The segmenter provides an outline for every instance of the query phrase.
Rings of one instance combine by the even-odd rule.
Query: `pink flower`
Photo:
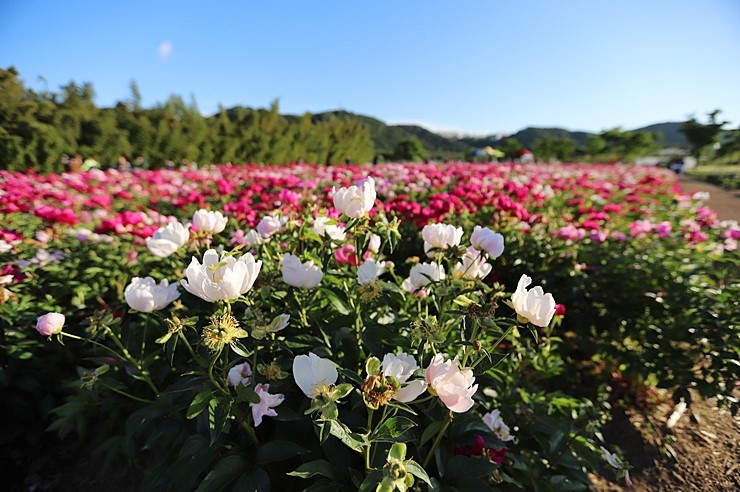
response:
[[[635,238],[643,236],[653,231],[653,225],[650,221],[646,220],[637,220],[629,225],[630,235]]]
[[[349,264],[353,266],[356,266],[358,262],[357,257],[354,246],[347,244],[335,250],[335,255],[336,259],[339,264]]]
[[[229,371],[227,377],[227,381],[229,385],[233,386],[237,386],[240,384],[247,386],[250,384],[250,378],[252,374],[250,363],[245,361],[232,367]]]
[[[250,403],[255,427],[261,425],[263,416],[268,416],[272,417],[277,416],[277,412],[273,409],[284,401],[284,394],[269,394],[269,384],[265,383],[263,384],[257,384],[255,387],[255,391],[260,398],[260,403]]]
[[[38,318],[36,328],[41,335],[49,337],[61,332],[66,319],[63,314],[55,312],[50,312]]]
[[[445,361],[443,354],[436,354],[425,372],[425,378],[432,393],[439,397],[447,408],[456,413],[463,413],[470,409],[474,402],[472,398],[479,386],[474,384],[475,378],[471,369],[467,368],[463,369],[459,367],[457,358]]]
[[[655,226],[654,230],[657,234],[659,238],[663,239],[669,236],[673,227],[669,221],[664,221],[659,224]]]
[[[589,235],[590,238],[593,242],[598,243],[602,243],[606,241],[608,237],[608,234],[604,231],[592,230]]]

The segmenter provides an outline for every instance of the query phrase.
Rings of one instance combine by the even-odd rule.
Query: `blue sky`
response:
[[[615,127],[634,128],[655,122],[684,120],[692,113],[703,119],[706,112],[720,107],[724,118],[740,125],[740,2],[733,0],[508,1],[246,1],[77,1],[0,0],[0,67],[16,66],[27,86],[55,90],[72,80],[94,83],[97,105],[110,106],[129,97],[130,80],[138,82],[145,107],[164,101],[170,94],[195,97],[203,114],[217,111],[218,105],[264,107],[278,97],[282,113],[318,112],[340,108],[377,117],[385,121],[419,123],[431,129],[475,133],[512,132],[527,126],[554,126],[593,131]]]

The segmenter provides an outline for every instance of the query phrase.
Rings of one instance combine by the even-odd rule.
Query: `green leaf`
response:
[[[237,401],[258,404],[261,400],[259,395],[250,387],[242,384],[238,384],[235,388],[237,395]]]
[[[325,460],[315,460],[301,465],[292,472],[287,473],[287,475],[303,478],[309,478],[318,475],[335,481],[339,481],[337,472],[334,466],[329,462]]]
[[[404,463],[407,471],[416,477],[426,482],[431,488],[432,484],[429,477],[425,470],[416,462],[412,460],[409,460]]]
[[[337,438],[351,449],[359,453],[362,453],[367,443],[365,436],[352,432],[346,425],[336,420],[330,420],[330,433]]]
[[[424,445],[424,444],[435,436],[436,436],[439,431],[444,423],[443,421],[434,421],[425,429],[423,433],[420,441],[420,445]]]
[[[371,441],[376,442],[394,442],[406,431],[416,426],[416,423],[407,417],[397,416],[387,420],[375,430],[371,437]]]
[[[246,461],[241,456],[235,455],[229,455],[220,460],[200,484],[195,492],[217,492],[221,491],[230,483],[235,480],[243,472],[247,465]]]
[[[373,357],[368,358],[365,365],[365,369],[368,376],[369,375],[376,376],[380,374],[381,362],[378,358],[373,356]]]
[[[280,440],[274,440],[261,445],[257,451],[256,459],[259,464],[264,464],[287,459],[309,452],[310,451],[292,441]]]
[[[461,456],[454,456],[447,464],[447,472],[445,476],[445,480],[454,480],[461,478],[483,477],[488,475],[497,469],[497,465],[481,458],[476,458]]]
[[[186,413],[186,418],[190,419],[194,418],[204,411],[208,405],[210,401],[213,396],[212,392],[208,389],[204,389],[195,396],[190,405]]]
[[[388,457],[396,460],[401,461],[405,460],[406,452],[406,444],[402,443],[394,443],[391,447],[388,453]]]
[[[329,289],[322,288],[319,292],[322,292],[326,298],[337,312],[342,315],[348,315],[351,311],[343,301],[339,299],[338,295],[333,291]]]
[[[252,355],[238,342],[234,342],[230,344],[230,348],[238,355],[242,357],[248,358]]]

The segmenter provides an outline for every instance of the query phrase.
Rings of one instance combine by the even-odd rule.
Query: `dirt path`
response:
[[[680,175],[678,180],[683,191],[688,194],[698,191],[705,191],[710,193],[710,199],[708,203],[709,208],[717,212],[720,220],[735,220],[740,221],[740,190],[728,191],[716,186],[685,175]]]

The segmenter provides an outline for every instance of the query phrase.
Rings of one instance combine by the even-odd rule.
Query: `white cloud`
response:
[[[172,54],[173,50],[173,45],[171,41],[167,40],[158,45],[157,50],[158,55],[161,60],[165,60],[169,58]]]

